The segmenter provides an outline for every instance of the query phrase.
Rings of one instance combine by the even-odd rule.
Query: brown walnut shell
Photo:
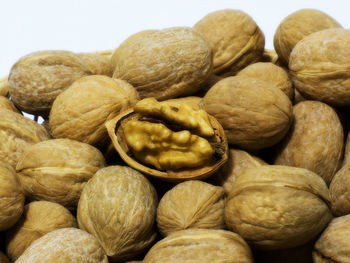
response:
[[[6,255],[0,251],[0,263],[10,263],[10,261]]]
[[[0,96],[3,96],[8,97],[9,93],[8,95],[8,76],[5,77],[1,79],[0,80]]]
[[[21,113],[19,111],[14,105],[11,100],[10,101],[7,97],[1,96],[0,97],[0,108],[2,109],[6,109],[17,113]]]
[[[223,129],[219,122],[213,117],[209,115],[210,122],[215,134],[212,139],[214,144],[217,146],[217,156],[213,157],[205,166],[197,168],[191,168],[176,170],[166,170],[162,171],[140,163],[134,157],[126,142],[122,124],[131,120],[139,119],[140,115],[135,113],[131,108],[130,110],[123,112],[110,121],[106,122],[106,128],[115,148],[120,156],[128,165],[145,174],[169,181],[179,181],[193,179],[202,179],[208,177],[214,173],[227,161],[228,155],[228,146],[226,137]]]

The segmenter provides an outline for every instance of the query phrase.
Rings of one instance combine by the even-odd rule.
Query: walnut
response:
[[[280,144],[276,152],[275,164],[294,166],[308,169],[320,175],[325,181],[329,185],[334,175],[340,167],[342,161],[343,145],[343,127],[336,113],[333,108],[321,102],[315,101],[303,101],[293,107],[294,122],[288,134]]]
[[[77,53],[77,54],[84,62],[89,68],[93,76],[94,75],[105,75],[111,77],[113,73],[113,72],[110,60],[111,59],[106,56],[101,54],[95,53]]]
[[[27,148],[18,163],[16,169],[21,182],[26,194],[30,199],[39,200],[45,200],[59,203],[69,208],[74,208],[77,206],[81,192],[87,181],[94,175],[96,171],[105,166],[105,161],[101,152],[94,147],[88,144],[68,139],[52,139],[35,144]]]
[[[265,49],[264,50],[263,55],[261,59],[260,58],[260,62],[267,62],[272,63],[278,65],[279,65],[278,55],[277,54],[275,50]]]
[[[194,25],[194,28],[201,32],[210,45],[213,52],[214,73],[217,75],[225,75],[223,76],[233,75],[246,66],[252,63],[259,61],[263,54],[264,50],[265,39],[263,34],[253,19],[248,15],[242,11],[238,10],[225,9],[210,13],[203,18]]]
[[[65,208],[59,204],[45,201],[38,201],[27,204],[25,207],[22,215],[15,225],[6,232],[6,246],[7,254],[13,262],[16,261],[19,256],[36,240],[47,233],[60,228],[73,227],[77,227],[77,222],[73,215]]]
[[[1,79],[0,80],[0,96],[3,96],[8,97],[9,93],[8,95],[8,76],[5,77]]]
[[[265,81],[253,78],[238,76],[224,78],[216,83],[207,93],[203,99],[204,109],[218,120],[224,128],[229,143],[244,149],[255,150],[265,148],[273,145],[280,141],[288,131],[292,121],[292,104],[288,97],[279,89]]]
[[[0,108],[3,109],[9,110],[17,113],[21,113],[19,111],[14,105],[11,100],[10,101],[7,97],[1,96],[0,97]]]
[[[327,186],[321,177],[314,173],[305,169],[285,166],[268,165],[264,165],[259,167],[247,169],[237,178],[228,196],[225,208],[225,221],[228,228],[239,234],[255,248],[270,250],[292,248],[306,243],[319,234],[331,219],[329,192]]]
[[[156,237],[154,226],[156,214],[157,196],[154,188],[142,174],[135,170],[129,167],[117,166],[111,166],[101,169],[88,181],[83,190],[78,205],[77,216],[79,227],[95,236],[98,240],[108,256],[114,261],[121,261],[130,260],[146,250]]]
[[[335,216],[340,216],[350,214],[350,189],[349,185],[350,179],[350,167],[349,163],[346,163],[334,176],[330,184],[329,188],[332,207],[332,211]]]
[[[159,263],[168,262],[166,263],[181,262],[185,263],[194,262],[227,262],[248,263],[252,263],[253,260],[249,246],[246,243],[238,234],[228,231],[223,230],[205,229],[186,229],[188,230],[177,231],[156,243],[147,253],[143,261],[145,263]]]
[[[223,188],[211,185],[207,183],[199,181],[186,181],[175,186],[163,196],[159,203],[157,211],[157,220],[158,228],[164,237],[173,232],[190,228],[223,229],[224,229],[224,209],[225,193]]]
[[[0,251],[0,263],[10,263],[10,262],[8,258],[5,254]]]
[[[62,229],[57,229],[46,234],[32,243],[17,260],[16,263],[38,263],[42,262],[63,263],[108,263],[108,260],[101,246],[95,237],[88,233],[82,230],[74,228],[60,228]]]
[[[114,65],[114,72],[113,77],[125,80],[135,87],[139,93],[141,98],[152,97],[161,100],[169,99],[181,96],[191,95],[200,89],[202,84],[206,81],[212,71],[212,56],[210,48],[207,42],[203,39],[202,35],[192,28],[182,27],[178,27],[159,30],[150,30],[142,31],[129,37],[116,49],[112,57],[112,68]]]

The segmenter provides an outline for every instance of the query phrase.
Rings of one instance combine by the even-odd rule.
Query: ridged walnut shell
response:
[[[0,108],[3,109],[9,110],[17,113],[21,113],[19,111],[14,105],[11,100],[10,101],[7,97],[1,96],[0,97]]]
[[[127,144],[122,126],[122,124],[134,119],[138,119],[140,115],[136,113],[131,109],[122,113],[106,123],[106,128],[114,146],[120,156],[128,165],[145,174],[169,181],[179,182],[180,181],[194,179],[203,179],[208,177],[214,173],[227,161],[228,155],[228,146],[226,137],[223,129],[219,122],[213,117],[209,115],[210,123],[214,130],[215,135],[211,139],[213,143],[217,145],[217,154],[204,166],[196,168],[185,168],[177,170],[157,170],[155,167],[146,165],[139,162],[134,158],[132,153]]]
[[[69,208],[74,208],[77,206],[81,192],[88,180],[101,168],[105,166],[105,161],[101,152],[94,147],[88,144],[68,139],[52,139],[35,144],[29,147],[23,154],[17,165],[16,170],[26,194],[29,199],[36,200],[44,200],[58,203]]]
[[[326,29],[331,28],[338,28],[342,26],[339,23],[325,13],[318,10],[312,9],[301,9],[291,14],[282,20],[277,29],[274,35],[274,47],[278,55],[278,59],[280,60],[283,65],[288,66],[289,62],[289,56],[296,44],[306,36],[312,33]]]
[[[0,263],[10,263],[10,262],[8,258],[5,254],[0,251]]]
[[[332,207],[332,213],[336,216],[341,216],[345,215],[350,214],[350,164],[346,163],[334,176],[330,184],[329,188]]]
[[[8,81],[8,89],[11,97],[16,106],[20,109],[31,114],[47,116],[48,115],[52,104],[55,99],[60,93],[71,85],[75,80],[87,75],[91,74],[89,67],[80,59],[78,55],[68,51],[42,51],[35,52],[23,57],[12,66]]]
[[[341,165],[343,152],[343,128],[337,114],[333,108],[321,102],[315,101],[303,101],[293,107],[294,122],[288,134],[278,146],[276,153],[275,164],[292,166],[304,168],[314,172],[322,177],[328,186]]]
[[[60,228],[73,227],[77,227],[77,222],[73,215],[64,207],[56,203],[44,201],[38,201],[27,204],[25,207],[22,215],[15,225],[6,232],[6,248],[7,254],[13,262],[16,261],[19,256],[36,240],[47,233]]]
[[[0,96],[3,96],[8,97],[9,93],[8,95],[8,76],[5,77],[1,79],[0,80]]]
[[[110,58],[101,54],[95,53],[77,53],[77,54],[84,62],[89,68],[91,72],[92,75],[105,75],[111,77],[113,73],[113,70],[111,64]]]
[[[77,216],[79,227],[95,236],[105,251],[112,261],[122,261],[134,259],[139,254],[145,251],[154,240],[156,236],[154,226],[156,214],[157,196],[154,188],[142,174],[132,168],[125,166],[111,166],[101,169],[90,179],[84,188],[78,205]]]
[[[286,134],[292,122],[292,104],[288,97],[279,89],[265,81],[253,78],[238,76],[224,78],[216,83],[206,94],[203,99],[203,105],[205,110],[219,121],[225,131],[229,144],[237,146],[244,149],[255,150],[265,148],[273,145],[280,141]]]
[[[18,259],[15,263],[40,263],[44,262],[57,263],[108,263],[108,260],[101,246],[95,237],[88,233],[82,230],[74,228],[60,228],[62,229],[57,229],[46,234],[32,243]]]
[[[159,30],[152,30],[142,31],[129,37],[116,49],[112,57],[112,63],[115,67],[113,77],[125,80],[135,87],[139,93],[141,98],[154,97],[159,100],[164,100],[182,96],[190,95],[198,91],[210,75],[212,71],[212,55],[210,47],[199,32],[191,28],[185,27],[178,27]]]
[[[218,187],[201,181],[186,181],[175,186],[163,196],[159,203],[157,210],[157,226],[164,237],[176,231],[192,228],[217,229],[224,229],[224,215],[225,193],[222,187]]]
[[[350,30],[338,28],[324,30],[310,34],[297,43],[290,55],[289,67],[292,79],[295,86],[304,98],[321,101],[334,106],[346,106],[350,105],[350,50],[347,48],[350,44]]]
[[[180,262],[184,263],[197,262],[216,262],[239,263],[253,263],[253,260],[250,249],[246,242],[237,234],[229,231],[209,229],[189,229],[175,232],[156,243],[147,253],[143,261],[145,263],[171,263]]]
[[[228,196],[225,208],[225,221],[228,228],[239,234],[249,243],[254,247],[266,250],[270,250],[290,248],[305,244],[323,230],[332,217],[330,210],[329,192],[327,186],[321,177],[314,173],[302,168],[284,166],[268,165],[264,165],[259,167],[248,169],[237,178]]]
[[[264,50],[265,39],[263,34],[253,19],[247,14],[242,11],[238,10],[225,9],[210,13],[203,18],[194,25],[194,28],[201,32],[213,51],[213,55],[214,73],[218,75],[233,75],[246,66],[252,63],[259,61],[263,54]]]
[[[24,151],[31,145],[49,139],[50,137],[46,130],[41,125],[30,119],[25,117],[18,113],[4,109],[0,109],[0,117],[1,115],[0,124],[0,160],[6,161],[15,168],[18,161],[21,157]]]

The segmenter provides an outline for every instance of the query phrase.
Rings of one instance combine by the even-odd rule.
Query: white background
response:
[[[350,1],[342,0],[329,0],[325,1],[307,0],[298,0],[278,1],[268,0],[262,1],[254,0],[201,0],[174,0],[170,1],[152,0],[139,1],[125,0],[121,1],[117,0],[59,0],[55,1],[47,0],[0,0],[0,78],[8,74],[12,65],[22,56],[38,50],[68,50],[76,52],[86,52],[116,48],[122,41],[132,34],[145,29],[158,29],[177,26],[192,26],[209,12],[225,8],[240,9],[249,14],[257,23],[265,34],[267,48],[273,48],[273,35],[278,25],[284,17],[301,8],[315,8],[325,12],[334,18],[346,28],[350,28]]]

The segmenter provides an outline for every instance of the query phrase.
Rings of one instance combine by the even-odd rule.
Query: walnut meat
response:
[[[213,116],[220,122],[224,129],[229,143],[241,147],[239,148],[254,150],[265,148],[273,145],[280,141],[288,131],[292,121],[292,104],[288,97],[279,89],[265,81],[253,78],[237,76],[222,79],[211,88],[203,98],[204,109]]]
[[[147,253],[143,261],[145,263],[161,263],[165,262],[169,263],[182,262],[186,263],[195,262],[213,262],[248,263],[252,263],[253,260],[249,246],[246,243],[238,234],[228,231],[223,230],[205,229],[188,229],[186,230],[178,231],[173,233],[156,243]]]
[[[228,228],[239,234],[254,247],[269,250],[290,248],[305,244],[323,230],[332,217],[329,206],[330,206],[329,193],[327,186],[321,177],[314,173],[302,168],[291,167],[285,166],[265,165],[259,167],[248,169],[237,178],[228,196],[225,208],[225,221]]]
[[[36,115],[48,116],[52,104],[55,99],[62,91],[70,86],[75,80],[87,75],[91,74],[89,67],[74,53],[66,51],[42,51],[32,53],[20,59],[11,69],[8,81],[8,87],[9,93],[16,106],[21,110]]]
[[[331,28],[337,28],[341,27],[338,22],[323,12],[313,9],[301,9],[291,14],[285,18],[281,22],[276,30],[274,37],[274,46],[277,53],[278,57],[282,64],[288,67],[290,53],[291,53],[295,45],[306,36],[312,33],[326,29]]]
[[[56,138],[68,138],[98,146],[105,144],[108,137],[104,124],[108,120],[114,117],[122,111],[132,106],[137,100],[135,97],[137,94],[132,92],[133,87],[125,81],[115,80],[106,76],[98,75],[94,75],[81,78],[73,83],[70,87],[60,94],[54,102],[50,114],[49,124],[52,135]]]
[[[84,188],[78,205],[77,216],[79,227],[95,236],[98,240],[108,256],[114,261],[130,260],[134,258],[140,253],[145,251],[154,240],[156,236],[154,226],[156,214],[157,198],[155,190],[145,177],[137,171],[129,167],[117,166],[111,166],[101,169],[90,179]]]
[[[302,96],[308,99],[323,101],[328,104],[336,106],[345,106],[350,105],[350,72],[349,68],[350,50],[346,47],[350,45],[350,30],[338,28],[324,30],[310,34],[297,43],[290,55],[289,67],[292,79],[296,88],[298,89]]]
[[[6,232],[6,246],[7,254],[13,262],[16,261],[19,256],[36,240],[47,233],[60,228],[77,227],[77,222],[73,215],[64,207],[56,203],[44,201],[37,201],[27,204],[25,207],[22,215],[15,225]]]
[[[218,75],[233,75],[246,66],[252,63],[259,61],[263,54],[264,50],[265,39],[263,34],[253,19],[243,11],[237,10],[226,9],[213,12],[207,15],[195,24],[194,28],[201,32],[210,45],[213,52],[214,73]]]
[[[160,100],[170,99],[180,96],[191,95],[200,89],[201,85],[205,82],[212,72],[212,57],[211,50],[207,42],[203,38],[201,34],[191,28],[183,27],[169,28],[162,30],[152,30],[142,31],[129,37],[116,49],[112,57],[112,63],[115,67],[113,77],[125,80],[135,87],[142,98],[150,97],[154,97]]]
[[[174,187],[163,196],[159,203],[157,211],[157,220],[158,228],[163,235],[166,236],[173,232],[190,228],[197,228],[220,229],[224,229],[224,211],[225,191],[220,187],[214,186],[204,182],[198,181],[189,181],[178,184]]]
[[[60,228],[62,229],[57,229],[46,234],[32,243],[17,260],[16,263],[39,263],[43,262],[62,263],[108,263],[108,260],[101,246],[95,237],[88,233],[82,230],[74,228]]]
[[[19,177],[27,196],[31,199],[38,200],[45,200],[59,203],[69,208],[74,208],[77,206],[81,192],[87,181],[94,175],[96,171],[105,166],[105,161],[101,152],[94,147],[88,144],[68,139],[52,139],[35,144],[29,147],[23,154],[16,168]]]
[[[291,129],[288,134],[279,146],[276,155],[275,164],[293,166],[305,168],[316,173],[322,177],[329,186],[334,175],[340,167],[342,161],[343,145],[343,128],[336,112],[329,105],[316,101],[303,101],[293,107],[294,122]]]
[[[30,145],[46,140],[50,138],[47,132],[44,127],[34,121],[30,119],[25,117],[18,113],[4,109],[0,109],[0,114],[1,118],[0,125],[0,160],[6,161],[15,168],[18,161],[23,153]]]

